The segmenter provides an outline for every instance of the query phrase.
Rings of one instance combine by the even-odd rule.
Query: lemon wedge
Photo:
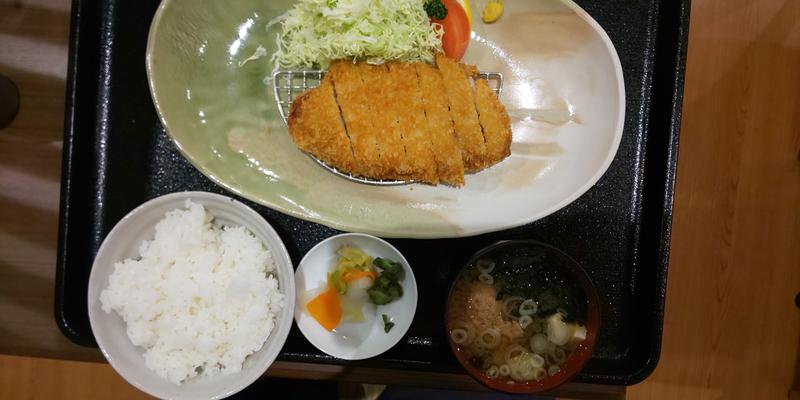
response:
[[[504,7],[502,0],[490,0],[486,5],[483,10],[482,16],[482,20],[486,23],[492,23],[498,20],[503,13]]]
[[[457,1],[464,9],[466,14],[470,29],[472,28],[472,15],[470,6],[468,0],[457,0]]]

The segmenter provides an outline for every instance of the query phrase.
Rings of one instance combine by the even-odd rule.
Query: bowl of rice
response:
[[[221,399],[238,392],[259,378],[274,361],[285,342],[292,324],[295,294],[293,267],[286,248],[273,228],[254,210],[230,197],[204,192],[182,192],[162,196],[144,203],[119,221],[102,243],[92,266],[88,291],[89,318],[95,338],[103,354],[115,370],[132,385],[149,394],[161,398]]]

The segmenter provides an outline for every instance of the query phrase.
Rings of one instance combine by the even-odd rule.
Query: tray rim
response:
[[[64,282],[65,278],[67,261],[69,253],[67,244],[70,232],[67,224],[72,213],[69,206],[72,195],[72,169],[73,165],[77,94],[77,81],[78,51],[80,40],[82,15],[81,0],[73,0],[71,6],[70,30],[65,100],[64,132],[62,146],[62,161],[60,189],[57,254],[55,277],[54,314],[57,326],[64,336],[74,343],[88,347],[97,347],[93,337],[88,340],[72,327],[65,314],[63,305],[66,294]]]
[[[576,381],[606,384],[631,385],[642,381],[656,368],[660,355],[668,266],[677,157],[683,95],[683,89],[691,0],[681,0],[675,3],[664,0],[654,0],[658,4],[657,13],[661,13],[663,7],[671,7],[674,35],[667,38],[666,48],[655,51],[672,61],[669,67],[661,69],[662,73],[668,73],[671,86],[668,93],[660,93],[659,99],[672,105],[660,111],[668,123],[665,129],[667,147],[665,163],[663,186],[660,190],[660,210],[650,212],[659,217],[658,235],[654,234],[651,240],[659,240],[655,252],[658,256],[656,279],[657,293],[653,293],[655,309],[649,310],[650,318],[655,319],[658,328],[652,333],[650,350],[643,365],[637,370],[621,375],[580,373]],[[79,92],[95,90],[100,83],[97,79],[90,85],[83,81],[78,85],[78,65],[86,70],[86,62],[81,62],[81,45],[87,46],[84,24],[88,24],[94,11],[84,0],[72,0],[68,66],[67,70],[65,120],[62,160],[62,169],[54,309],[54,315],[59,329],[71,341],[82,346],[96,347],[93,337],[86,338],[72,326],[64,311],[66,291],[64,285],[71,253],[68,244],[74,241],[70,221],[76,213],[72,209],[72,199],[77,197],[76,183],[73,179],[73,164],[77,160],[75,140],[77,134],[78,108],[90,108],[80,102]],[[104,49],[98,48],[91,51],[99,57]],[[104,104],[93,104],[95,113]],[[662,32],[665,27],[659,25],[654,32]],[[322,364],[337,364],[337,362],[326,362],[320,358]],[[651,105],[648,112],[656,113]],[[100,32],[88,32],[104,34],[99,26]],[[653,47],[660,49],[657,42]],[[650,97],[656,97],[655,90]]]

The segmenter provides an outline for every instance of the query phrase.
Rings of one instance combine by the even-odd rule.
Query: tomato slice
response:
[[[434,20],[434,22],[439,23],[443,26],[444,32],[442,40],[442,44],[445,55],[456,60],[460,60],[463,56],[469,44],[471,33],[470,25],[464,8],[459,4],[457,0],[442,0],[443,5],[447,8],[448,12],[446,17],[442,20]]]

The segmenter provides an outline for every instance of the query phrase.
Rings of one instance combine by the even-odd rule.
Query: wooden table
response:
[[[663,346],[659,367],[647,381],[628,389],[628,397],[657,399],[786,398],[794,381],[800,333],[800,316],[793,299],[800,290],[800,22],[800,0],[695,0],[692,9],[689,51]],[[11,126],[0,131],[0,353],[77,360],[101,361],[100,352],[72,344],[60,334],[53,319],[53,288],[57,230],[69,10],[69,0],[0,0],[0,72],[17,82],[22,94],[20,114]],[[423,374],[396,373],[380,370],[321,367],[309,369],[307,365],[280,363],[269,371],[273,375],[436,386],[443,383]],[[560,393],[567,396],[601,393],[610,398],[623,396],[622,388],[572,385]],[[470,379],[457,375],[447,377],[448,386],[478,387]]]

